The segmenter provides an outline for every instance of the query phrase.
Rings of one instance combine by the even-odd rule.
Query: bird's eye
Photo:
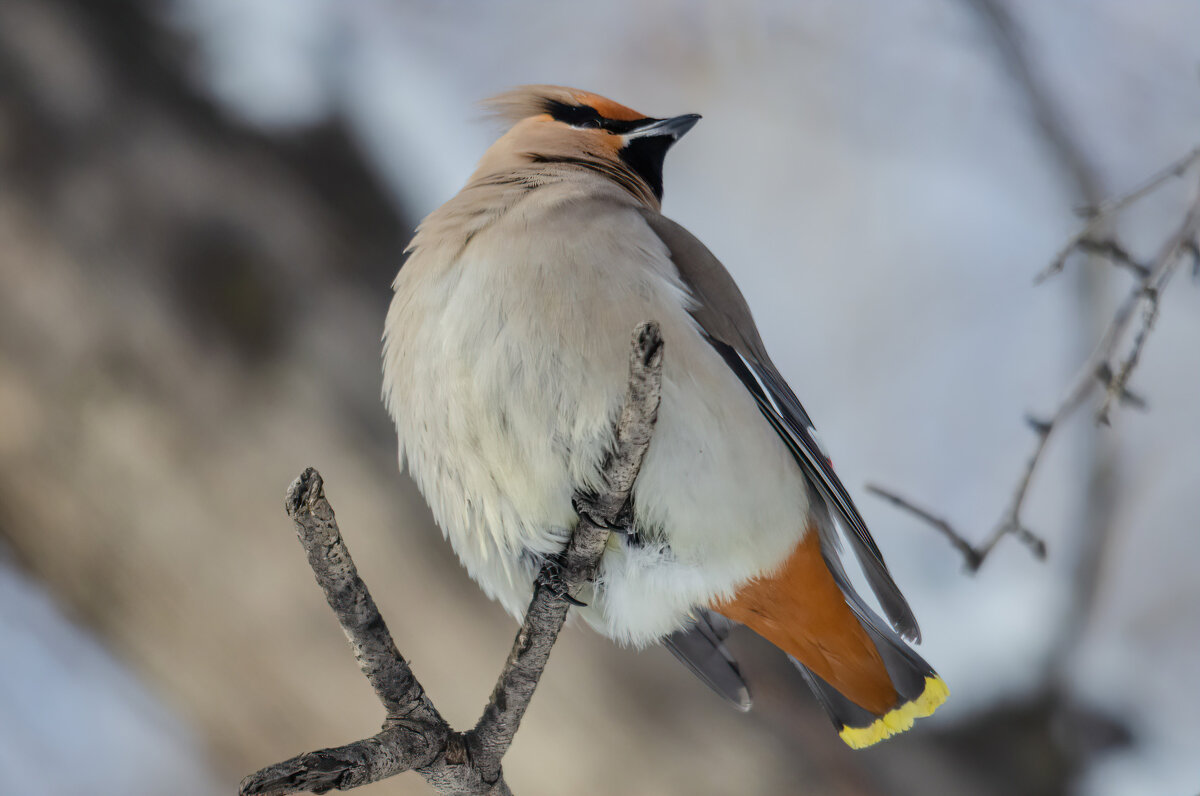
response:
[[[601,121],[597,118],[590,118],[583,121],[579,124],[579,128],[590,129],[599,129],[602,125]]]

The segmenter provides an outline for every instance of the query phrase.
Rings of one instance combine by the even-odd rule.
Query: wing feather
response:
[[[882,555],[847,490],[834,471],[830,460],[817,441],[812,421],[767,354],[745,300],[723,265],[697,240],[681,226],[652,211],[642,213],[667,248],[684,282],[690,288],[695,304],[691,311],[709,341],[757,402],[759,409],[788,448],[815,492],[831,508],[862,567],[868,583],[891,623],[903,637],[919,642],[920,632],[914,614],[889,571]],[[843,578],[843,590],[857,596]]]

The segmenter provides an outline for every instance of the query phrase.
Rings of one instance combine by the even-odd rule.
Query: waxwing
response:
[[[384,335],[384,395],[398,432],[401,466],[406,464],[459,558],[484,591],[520,619],[544,560],[562,550],[577,520],[572,495],[599,487],[598,474],[625,391],[630,333],[642,321],[657,320],[665,345],[662,397],[657,426],[633,491],[631,532],[613,536],[579,610],[589,625],[622,644],[663,642],[707,684],[742,709],[750,708],[749,691],[724,641],[734,623],[744,624],[790,656],[850,747],[864,747],[907,728],[945,701],[947,686],[905,641],[919,641],[918,625],[857,509],[816,438],[811,420],[768,356],[744,298],[723,265],[687,230],[660,214],[663,156],[701,117],[652,118],[588,92],[553,86],[523,86],[490,100],[490,108],[510,126],[487,151],[465,187],[421,223],[396,279]],[[884,621],[855,590],[840,562],[843,537],[888,620]]]

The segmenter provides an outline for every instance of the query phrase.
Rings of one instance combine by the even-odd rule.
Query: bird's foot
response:
[[[629,535],[633,533],[633,516],[630,501],[626,502],[611,520],[607,518],[612,513],[605,507],[600,506],[596,496],[590,493],[577,493],[572,497],[572,505],[577,514],[581,519],[585,518],[597,527],[622,535]]]
[[[581,601],[570,595],[563,574],[565,567],[565,559],[563,553],[556,553],[544,557],[544,561],[535,581],[536,585],[547,590],[555,597],[577,607],[586,607],[587,603]]]

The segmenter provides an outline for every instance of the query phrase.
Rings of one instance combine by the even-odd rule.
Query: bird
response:
[[[848,746],[860,749],[911,727],[915,718],[929,716],[949,695],[945,683],[909,644],[921,640],[917,621],[817,435],[811,419],[768,355],[746,301],[726,268],[693,234],[661,213],[664,155],[701,119],[696,113],[656,119],[587,90],[527,84],[485,101],[507,130],[485,152],[463,189],[420,223],[393,284],[383,337],[383,396],[398,433],[400,469],[407,467],[462,564],[487,595],[520,621],[543,565],[562,552],[579,517],[572,496],[600,488],[599,473],[626,390],[629,335],[644,320],[658,322],[665,348],[660,409],[651,442],[632,492],[628,533],[612,533],[593,580],[574,601],[587,624],[622,645],[663,643],[713,690],[744,711],[752,705],[749,687],[727,642],[733,627],[745,625],[789,656]],[[855,590],[840,558],[845,547],[853,553],[886,620]]]

